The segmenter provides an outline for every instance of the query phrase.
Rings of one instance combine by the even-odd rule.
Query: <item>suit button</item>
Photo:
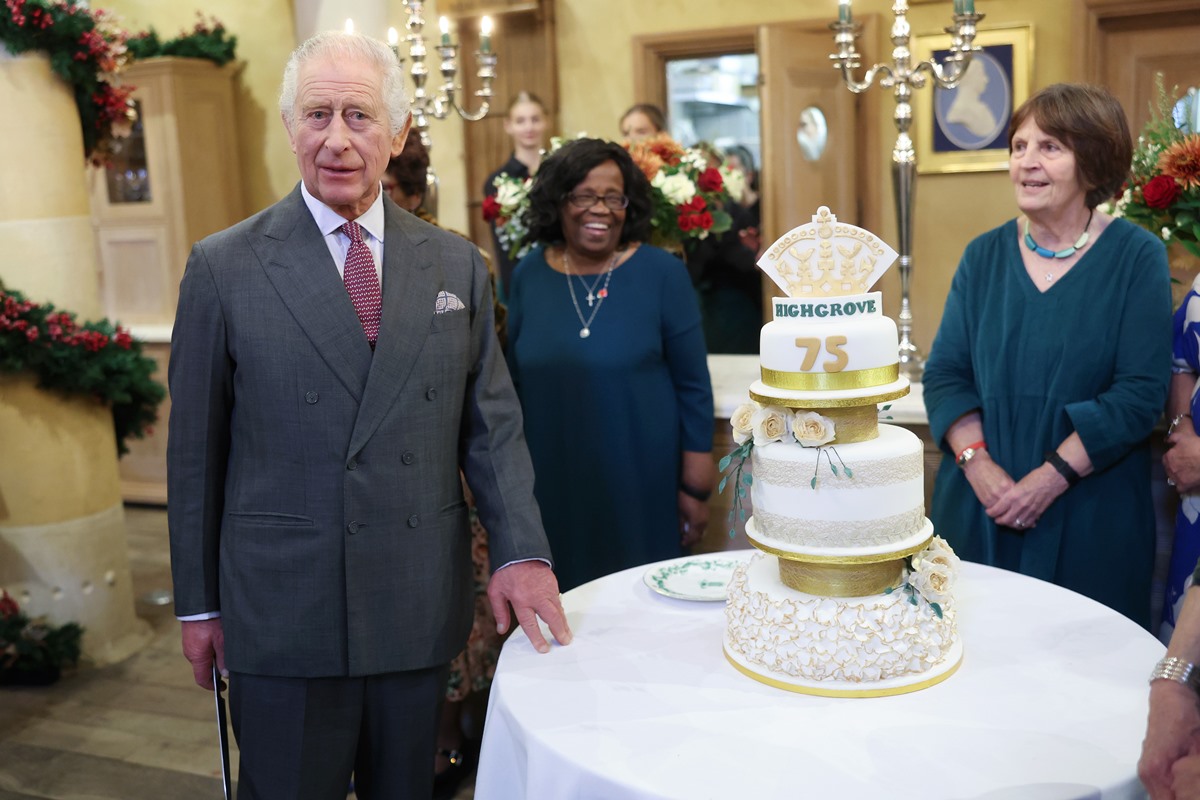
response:
[[[347,525],[347,529],[348,533],[352,535],[357,533],[359,529],[360,525],[357,521],[352,521]]]
[[[318,392],[314,391],[310,391],[305,394],[305,399],[308,404],[314,404],[318,402],[319,398]]]
[[[431,401],[435,400],[437,396],[437,389],[432,387],[427,390],[426,395],[427,399]]]
[[[407,451],[402,454],[401,459],[403,464],[408,465],[412,464],[415,460],[415,455],[411,451]]]
[[[420,520],[419,516],[414,514],[408,518],[407,523],[408,527],[412,528],[416,528],[420,525]]]
[[[346,466],[348,470],[353,471],[357,469],[357,463],[355,459],[351,458],[348,462]]]

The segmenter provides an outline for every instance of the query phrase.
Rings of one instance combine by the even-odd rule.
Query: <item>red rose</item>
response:
[[[490,223],[494,221],[500,216],[501,206],[495,196],[486,196],[483,201],[482,206],[482,215],[484,220]]]
[[[698,215],[698,226],[704,230],[710,230],[713,224],[713,219],[710,213],[705,211]]]
[[[685,233],[689,232],[693,226],[693,222],[692,215],[686,212],[680,214],[678,218],[678,224],[681,231]]]
[[[1165,175],[1158,175],[1149,181],[1142,189],[1143,198],[1148,207],[1156,209],[1166,209],[1179,197],[1180,188],[1175,179]]]
[[[15,600],[6,591],[0,590],[0,618],[7,619],[19,613],[19,607]]]
[[[723,180],[720,172],[716,169],[711,167],[704,170],[700,175],[697,183],[701,191],[710,192],[719,191],[723,185]]]

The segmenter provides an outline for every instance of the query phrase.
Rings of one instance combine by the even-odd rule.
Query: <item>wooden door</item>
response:
[[[832,68],[828,56],[833,42],[826,23],[810,22],[791,25],[773,25],[760,27],[757,46],[760,59],[762,123],[762,171],[760,179],[762,202],[762,243],[764,248],[795,226],[809,222],[819,206],[825,205],[842,221],[864,225],[864,212],[859,191],[861,141],[859,134],[857,97],[845,87],[839,73]],[[764,280],[764,308],[770,309],[769,299],[781,293],[769,280]]]

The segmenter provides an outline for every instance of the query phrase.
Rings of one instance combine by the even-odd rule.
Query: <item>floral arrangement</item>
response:
[[[157,416],[157,407],[165,395],[164,386],[150,378],[157,364],[143,354],[141,343],[133,338],[128,331],[105,320],[79,324],[71,312],[57,311],[52,304],[36,304],[0,284],[0,373],[28,371],[36,375],[41,388],[87,395],[112,406],[117,447],[120,454],[128,453],[127,440],[131,437],[140,438],[151,432]]]
[[[946,541],[940,537],[934,535],[927,548],[908,558],[901,585],[885,589],[885,595],[899,590],[905,592],[912,606],[918,604],[918,596],[925,600],[938,618],[943,618],[943,610],[953,602],[953,588],[959,573],[961,561]]]
[[[1200,257],[1200,100],[1194,91],[1174,103],[1165,91],[1162,74],[1156,76],[1156,102],[1151,109],[1151,118],[1138,139],[1133,156],[1130,181],[1122,193],[1108,208],[1116,216],[1123,216],[1162,238],[1165,243],[1177,241],[1196,257]]]
[[[744,189],[744,178],[741,171],[709,166],[707,154],[701,148],[684,148],[664,133],[636,143],[623,143],[635,163],[650,182],[652,195],[651,244],[670,250],[685,250],[695,242],[729,230],[732,226],[732,218],[723,208],[732,196],[740,196]],[[534,244],[526,240],[529,231],[526,215],[532,178],[522,179],[502,173],[492,182],[497,192],[483,200],[482,211],[484,220],[494,225],[498,241],[513,259],[520,259]],[[556,136],[542,158],[555,152],[568,140]]]
[[[237,36],[228,36],[224,25],[214,17],[207,18],[197,11],[197,21],[191,31],[184,30],[175,38],[162,42],[153,27],[128,39],[127,46],[132,56],[137,59],[165,56],[208,59],[220,66],[234,60]]]
[[[787,440],[794,441],[804,447],[817,448],[817,459],[810,487],[815,490],[818,483],[818,473],[823,453],[833,476],[853,478],[853,471],[842,460],[833,447],[824,447],[836,437],[835,421],[814,411],[795,410],[751,402],[739,406],[731,417],[732,436],[738,447],[719,461],[718,470],[723,473],[733,465],[733,472],[723,476],[718,486],[718,493],[723,493],[731,476],[737,489],[728,519],[732,523],[736,514],[745,521],[745,511],[741,506],[746,494],[746,488],[753,485],[752,475],[744,472],[744,465],[754,447]],[[736,533],[731,526],[730,537]],[[839,464],[834,464],[834,456]]]
[[[61,626],[53,626],[43,618],[31,619],[21,611],[15,600],[5,590],[0,590],[0,684],[50,684],[59,678],[63,666],[76,664],[80,658],[82,629],[77,623],[67,623]]]
[[[115,77],[128,61],[125,33],[118,29],[105,11],[89,9],[83,0],[5,0],[0,7],[0,44],[13,54],[42,50],[49,56],[51,67],[72,89],[81,120],[85,156],[94,163],[103,163],[108,159],[113,140],[129,135],[134,117],[129,97],[134,87],[115,84]]]

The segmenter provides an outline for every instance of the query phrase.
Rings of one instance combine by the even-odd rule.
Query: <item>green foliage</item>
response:
[[[726,472],[736,459],[736,464],[732,472],[723,476],[718,485],[718,493],[723,493],[730,477],[733,477],[735,489],[732,506],[728,516],[728,520],[730,524],[729,535],[732,539],[736,536],[735,525],[735,516],[743,522],[746,518],[746,513],[742,503],[747,494],[747,489],[753,485],[753,476],[743,471],[746,460],[749,458],[754,446],[753,439],[749,439],[718,461],[719,472]]]
[[[56,677],[61,667],[77,664],[81,653],[81,639],[83,630],[77,623],[67,623],[61,626],[50,625],[44,618],[31,619],[21,611],[15,601],[5,592],[0,589],[0,683],[19,683],[38,682],[40,676]]]
[[[141,438],[151,431],[157,416],[157,408],[165,395],[164,387],[151,377],[156,367],[155,362],[143,354],[142,344],[123,329],[105,320],[78,324],[73,313],[57,311],[52,304],[40,305],[27,300],[19,292],[8,290],[0,282],[0,373],[29,372],[36,375],[40,388],[85,395],[112,406],[117,447],[120,454],[128,452],[127,441],[130,437]]]
[[[235,59],[237,37],[228,35],[225,26],[214,17],[207,19],[198,11],[196,24],[191,31],[182,31],[177,37],[163,42],[153,27],[129,39],[127,48],[136,60],[164,56],[207,59],[221,66]]]
[[[91,10],[80,0],[8,0],[0,6],[0,44],[11,53],[42,52],[48,56],[52,70],[70,86],[79,112],[85,155],[98,164],[106,160],[114,137],[126,136],[133,117],[129,97],[133,87],[115,85],[113,79],[126,61],[125,33],[119,30],[103,10]]]

